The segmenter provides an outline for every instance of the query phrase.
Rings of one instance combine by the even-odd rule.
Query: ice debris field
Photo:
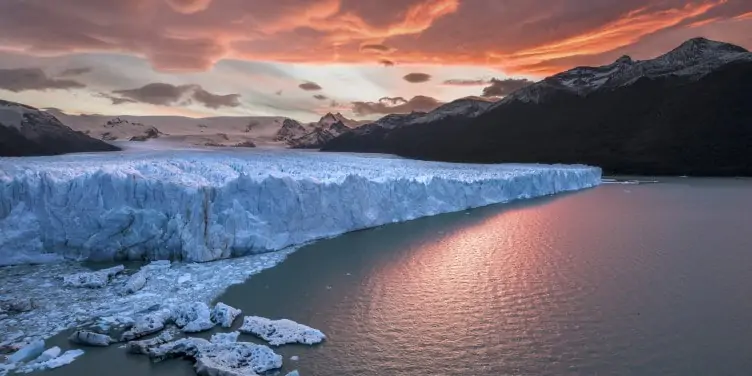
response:
[[[212,310],[202,305],[212,302],[228,287],[284,260],[298,245],[355,230],[447,212],[591,187],[601,183],[601,169],[585,166],[505,165],[470,165],[415,161],[385,156],[279,151],[227,151],[173,150],[71,155],[33,158],[0,158],[0,267],[0,324],[0,353],[13,353],[0,361],[0,374],[41,370],[66,365],[84,353],[78,349],[45,348],[43,340],[72,327],[94,330],[74,333],[71,342],[102,346],[117,341],[129,341],[129,347],[157,351],[157,356],[186,356],[193,359],[198,373],[213,374],[218,368],[249,375],[279,367],[280,360],[272,350],[237,341],[238,333],[226,333],[206,341],[188,337],[167,343],[170,333],[139,342],[141,336],[163,330],[169,321],[188,334],[216,326],[228,327],[240,313],[229,306],[219,304]],[[292,343],[314,344],[324,338],[320,331],[291,321],[245,316],[240,332],[266,339],[271,346]],[[77,261],[113,261],[118,260],[155,261],[141,266],[96,267],[93,271]],[[108,335],[115,328],[131,328],[117,339]]]
[[[202,262],[284,249],[289,246],[365,228],[518,199],[547,195],[595,186],[600,183],[601,169],[584,166],[508,165],[476,165],[427,162],[385,157],[286,151],[203,152],[199,151],[155,151],[134,153],[85,154],[34,158],[0,158],[0,265],[43,262],[67,259],[96,261],[169,259]]]

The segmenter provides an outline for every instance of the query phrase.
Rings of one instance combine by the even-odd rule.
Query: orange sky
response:
[[[440,102],[466,95],[479,95],[490,78],[539,78],[578,65],[604,65],[624,53],[639,58],[655,57],[691,37],[703,36],[752,48],[752,0],[275,0],[10,0],[0,2],[0,97],[81,111],[146,113],[159,112],[153,106],[186,108],[206,114],[270,113],[317,113],[332,108],[348,110],[353,102],[377,102],[381,98],[432,96]],[[198,85],[212,95],[206,104],[198,100],[167,100],[159,95],[193,95],[193,89],[173,89],[168,93],[128,92],[152,83],[169,83],[177,88]],[[406,82],[401,78],[411,73],[427,73],[431,78],[421,82]],[[297,85],[312,80],[322,89],[306,91]],[[115,91],[135,93],[131,98],[111,99]],[[66,69],[80,73],[63,78],[53,76]],[[40,68],[43,75],[17,69]],[[363,90],[350,90],[355,83]],[[18,80],[35,81],[28,85]],[[88,68],[83,74],[75,69]]]

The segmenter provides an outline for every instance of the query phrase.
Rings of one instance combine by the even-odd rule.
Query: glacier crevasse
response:
[[[32,158],[0,158],[0,265],[69,259],[98,261],[171,259],[202,262],[275,250],[350,231],[442,213],[591,187],[600,184],[601,170],[597,167],[552,165],[472,165],[416,161],[389,157],[304,152],[240,151],[212,152],[186,150],[73,155]]]

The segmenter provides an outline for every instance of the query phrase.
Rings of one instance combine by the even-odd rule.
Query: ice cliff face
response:
[[[600,169],[583,166],[501,165],[465,165],[415,161],[392,158],[298,152],[241,152],[162,151],[117,154],[73,155],[51,158],[0,158],[0,265],[66,259],[91,260],[178,259],[201,262],[274,250],[363,228],[518,199],[534,197],[595,186],[600,183]]]

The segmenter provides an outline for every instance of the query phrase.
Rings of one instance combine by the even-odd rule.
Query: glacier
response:
[[[222,151],[186,150],[141,150],[101,154],[74,154],[54,157],[0,158],[0,265],[65,261],[160,260],[164,259],[203,262],[273,251],[355,230],[432,215],[597,186],[601,180],[601,169],[588,166],[503,164],[498,165],[456,164],[408,160],[390,156],[263,150]]]

